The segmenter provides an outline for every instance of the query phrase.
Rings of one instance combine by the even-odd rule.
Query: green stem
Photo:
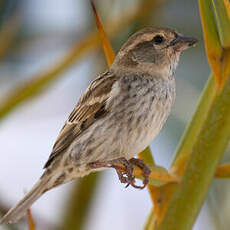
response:
[[[219,34],[220,39],[222,47],[225,48],[229,48],[230,46],[230,13],[228,12],[229,10],[226,6],[224,0],[212,0],[217,23],[217,27]]]
[[[195,112],[193,116],[191,121],[185,131],[180,143],[179,142],[178,148],[176,152],[176,156],[172,165],[173,166],[175,166],[180,158],[184,156],[184,155],[188,155],[190,152],[191,147],[193,146],[196,140],[200,130],[200,124],[204,124],[203,123],[207,116],[208,110],[211,104],[216,92],[216,86],[215,81],[213,75],[211,75],[207,83],[203,93],[199,100],[196,111]]]
[[[154,215],[155,217],[154,213],[154,209],[152,208],[151,212],[150,212],[147,220],[144,227],[144,230],[154,230],[155,220]]]
[[[169,203],[169,205],[163,220],[156,230],[191,230],[197,216],[203,203],[212,179],[219,162],[229,141],[230,135],[230,79],[229,77],[222,91],[217,95],[207,113],[207,117],[197,138],[193,146],[190,151],[191,155],[187,165],[183,179],[181,183],[178,187]]]

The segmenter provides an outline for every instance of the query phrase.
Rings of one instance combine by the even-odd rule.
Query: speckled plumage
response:
[[[61,173],[56,179],[60,184],[80,176],[84,176],[95,170],[88,167],[89,163],[97,161],[108,161],[125,156],[126,159],[130,159],[137,153],[145,149],[159,132],[164,124],[168,116],[175,99],[175,80],[173,76],[169,76],[168,80],[146,74],[138,75],[134,73],[121,75],[118,78],[113,71],[109,71],[98,77],[94,82],[100,82],[111,77],[116,79],[110,92],[113,96],[108,98],[105,104],[105,110],[110,111],[108,115],[99,119],[80,134],[78,138],[70,144],[64,155],[52,162],[48,166],[49,171],[53,172],[59,168],[65,169]],[[76,169],[69,172],[69,168]],[[62,181],[58,178],[61,177]]]
[[[160,131],[168,116],[175,97],[175,82],[173,77],[170,77],[170,80],[159,79],[146,75],[137,75],[133,74],[129,75],[121,76],[114,84],[111,91],[114,97],[109,97],[105,105],[105,110],[111,111],[110,113],[97,121],[81,134],[77,140],[71,144],[68,150],[68,157],[70,162],[82,172],[82,176],[89,173],[90,169],[84,170],[88,163],[96,161],[106,161],[125,156],[128,160],[135,154],[145,149],[158,133]],[[107,72],[106,75],[113,75],[116,73]]]
[[[71,114],[60,133],[54,146],[51,154],[45,166],[45,171],[39,181],[25,197],[2,218],[1,223],[15,222],[22,217],[28,207],[46,191],[61,184],[65,183],[78,177],[84,176],[93,171],[105,169],[101,166],[111,161],[122,158],[128,161],[137,153],[145,149],[161,130],[170,112],[175,99],[175,85],[174,74],[179,58],[181,51],[186,49],[195,43],[195,39],[184,37],[173,30],[162,28],[146,28],[131,36],[118,53],[114,62],[108,71],[96,78],[88,87]],[[91,167],[94,162],[100,163]]]

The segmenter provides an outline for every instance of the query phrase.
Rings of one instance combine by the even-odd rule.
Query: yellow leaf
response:
[[[100,19],[99,15],[97,13],[96,8],[94,4],[93,0],[90,0],[93,11],[95,18],[99,33],[103,47],[106,58],[109,67],[113,63],[115,56],[111,45],[110,44],[110,43],[103,28],[103,26]]]
[[[36,230],[34,221],[32,216],[31,211],[29,208],[27,211],[28,224],[29,230]]]

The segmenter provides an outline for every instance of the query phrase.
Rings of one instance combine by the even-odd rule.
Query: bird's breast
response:
[[[124,78],[120,85],[119,95],[117,98],[117,103],[114,115],[117,121],[117,124],[123,132],[122,137],[122,145],[123,149],[122,151],[126,153],[128,158],[141,151],[147,147],[160,131],[168,117],[175,99],[175,83],[173,78],[166,82],[164,79],[152,79],[148,77],[138,76]]]

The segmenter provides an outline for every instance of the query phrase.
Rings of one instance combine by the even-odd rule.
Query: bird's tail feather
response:
[[[28,208],[45,192],[47,188],[47,186],[46,186],[49,180],[49,178],[47,177],[42,177],[33,187],[25,196],[22,200],[18,202],[15,206],[8,211],[4,217],[0,220],[0,224],[14,223],[15,222],[21,218],[22,218]]]

